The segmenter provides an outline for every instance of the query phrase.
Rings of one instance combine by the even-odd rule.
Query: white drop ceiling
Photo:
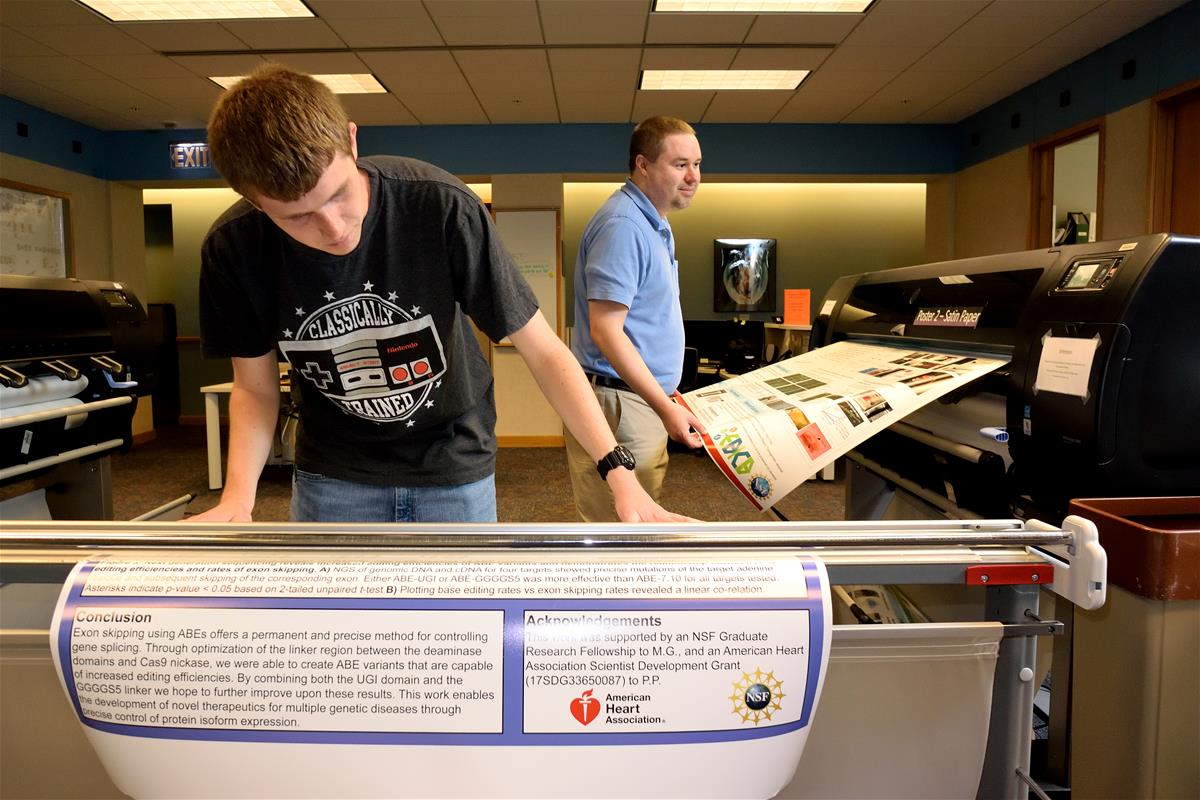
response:
[[[651,13],[652,0],[304,0],[317,17],[302,19],[112,23],[73,0],[1,0],[0,5],[0,93],[102,130],[158,129],[168,120],[183,128],[202,128],[220,89],[206,77],[243,74],[265,60],[276,60],[313,73],[374,73],[389,93],[342,96],[359,125],[416,125],[532,123],[627,123],[660,112],[701,123],[954,123],[1178,7],[1187,0],[876,0],[865,14],[768,15]],[[812,70],[795,91],[638,91],[642,69],[732,69]]]

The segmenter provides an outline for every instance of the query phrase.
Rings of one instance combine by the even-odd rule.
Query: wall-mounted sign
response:
[[[206,169],[210,167],[208,144],[204,142],[171,142],[169,146],[171,169]]]

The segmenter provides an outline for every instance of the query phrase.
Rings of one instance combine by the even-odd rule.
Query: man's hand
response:
[[[612,469],[608,474],[607,481],[614,496],[614,503],[618,518],[625,523],[668,522],[697,522],[698,520],[670,512],[664,509],[647,494],[632,471],[620,467]]]
[[[702,423],[692,412],[682,405],[672,402],[669,408],[664,410],[662,418],[663,423],[670,438],[691,448],[697,448],[703,445],[702,434],[706,432]]]
[[[202,522],[252,522],[251,510],[232,502],[222,500],[219,504],[208,510],[186,518],[182,521],[189,523]]]

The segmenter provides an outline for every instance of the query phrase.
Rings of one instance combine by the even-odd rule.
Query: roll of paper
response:
[[[81,374],[76,380],[65,380],[55,376],[43,376],[30,378],[26,385],[18,388],[0,386],[0,409],[5,417],[30,412],[15,410],[25,406],[72,398],[85,390],[88,386],[88,378]]]

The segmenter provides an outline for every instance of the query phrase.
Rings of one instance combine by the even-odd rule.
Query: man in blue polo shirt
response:
[[[703,428],[695,416],[672,399],[682,373],[684,333],[679,296],[679,276],[672,231],[666,218],[669,211],[688,208],[700,182],[701,149],[692,126],[679,119],[659,116],[648,119],[636,126],[630,141],[629,178],[591,219],[582,236],[575,271],[575,330],[572,349],[591,381],[601,408],[646,492],[657,501],[667,469],[667,436],[692,447],[700,447]],[[584,521],[615,521],[607,491],[595,461],[568,432],[567,451],[577,511]]]

